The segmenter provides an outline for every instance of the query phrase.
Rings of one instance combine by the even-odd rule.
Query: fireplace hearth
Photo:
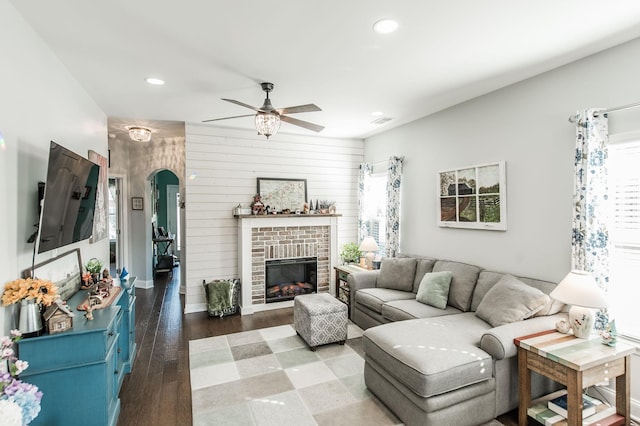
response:
[[[304,257],[302,258],[291,258],[267,260],[265,264],[266,279],[265,280],[265,302],[270,303],[290,300],[299,295],[315,293],[317,290],[317,257]]]

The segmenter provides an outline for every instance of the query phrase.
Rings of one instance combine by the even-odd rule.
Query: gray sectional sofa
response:
[[[548,296],[556,283],[514,276],[459,262],[401,255],[397,258],[384,259],[380,270],[349,274],[351,321],[366,330],[362,340],[365,357],[365,381],[368,388],[407,425],[478,425],[516,408],[518,404],[517,365],[517,349],[513,342],[514,338],[554,328],[557,321],[566,318],[563,305]],[[533,398],[558,389],[556,383],[534,373],[532,380],[532,394]]]

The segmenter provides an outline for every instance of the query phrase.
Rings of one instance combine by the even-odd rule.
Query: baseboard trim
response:
[[[154,286],[153,280],[144,280],[136,279],[135,286],[136,288],[147,289],[153,288]]]
[[[605,386],[596,386],[597,392],[601,393],[609,404],[614,405],[615,403],[615,398],[616,394],[615,390],[609,387]],[[640,401],[631,398],[631,419],[636,423],[640,423]],[[597,398],[599,396],[591,395]]]
[[[206,303],[195,303],[191,304],[185,304],[185,306],[184,313],[187,314],[199,312],[203,312],[207,310],[207,307]]]
[[[278,302],[266,304],[261,304],[253,305],[246,307],[239,306],[241,315],[250,315],[256,312],[285,308],[289,307],[293,307],[293,300],[289,300],[291,301]],[[185,304],[184,314],[208,311],[206,303],[194,303],[192,304]]]

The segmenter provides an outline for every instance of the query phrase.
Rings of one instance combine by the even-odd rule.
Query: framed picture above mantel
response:
[[[478,165],[442,171],[437,174],[438,208],[438,225],[442,227],[462,228],[492,230],[506,230],[506,194],[505,161]]]
[[[257,193],[261,196],[261,200],[264,205],[269,207],[270,210],[278,211],[288,210],[293,212],[302,210],[307,199],[307,179],[263,178],[259,177],[257,180]]]

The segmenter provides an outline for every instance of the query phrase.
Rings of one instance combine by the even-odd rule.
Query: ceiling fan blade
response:
[[[241,106],[251,109],[257,112],[261,112],[262,110],[253,106],[247,104],[236,100],[222,98],[222,100]]]
[[[230,117],[220,118],[204,120],[201,122],[208,122],[224,120],[237,118],[244,117],[255,116],[255,114],[249,114],[245,115],[233,116]]]
[[[280,117],[281,120],[297,126],[305,128],[312,131],[319,132],[324,129],[324,126],[322,126],[308,122],[293,118],[288,116],[282,115]]]
[[[305,104],[307,105],[302,105],[283,108],[281,109],[277,109],[278,114],[288,114],[295,113],[310,112],[321,111],[321,108],[320,108],[314,104]]]

